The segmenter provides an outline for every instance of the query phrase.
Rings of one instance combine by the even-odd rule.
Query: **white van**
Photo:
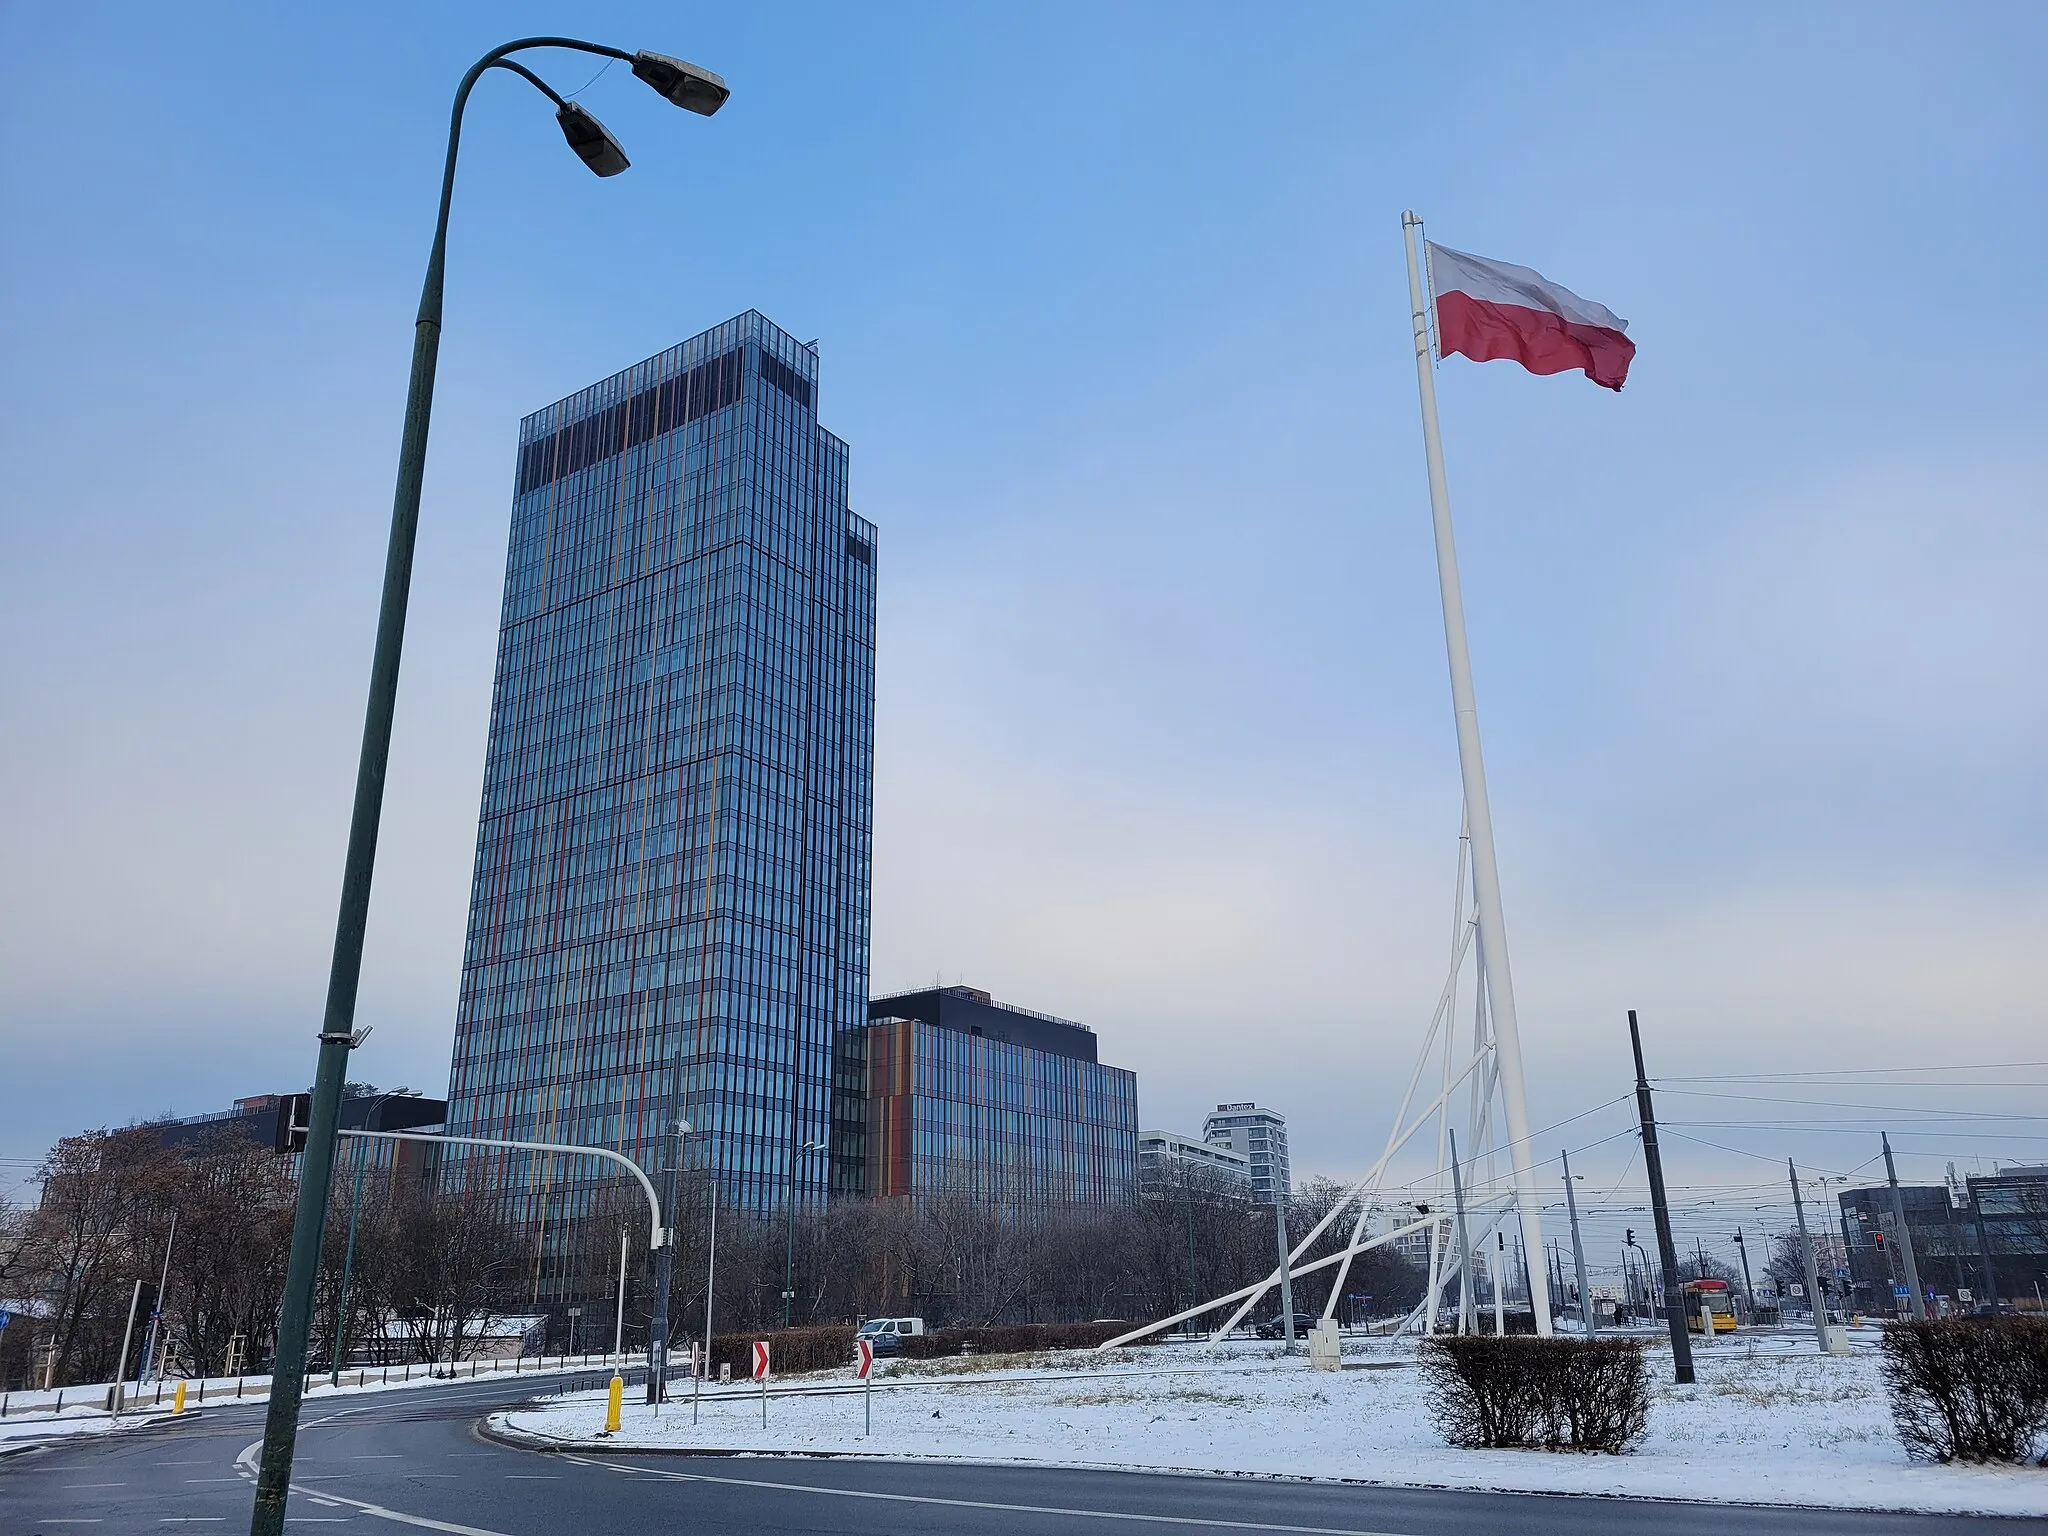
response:
[[[857,1332],[857,1338],[869,1340],[877,1357],[899,1353],[901,1337],[923,1335],[926,1331],[924,1320],[918,1317],[898,1317],[894,1318],[871,1318],[862,1323]]]

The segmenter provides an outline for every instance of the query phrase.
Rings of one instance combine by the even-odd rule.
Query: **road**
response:
[[[1658,1536],[2012,1536],[2012,1522],[1960,1517],[1897,1516],[1554,1496],[1508,1495],[1058,1469],[827,1460],[543,1454],[483,1441],[472,1428],[481,1414],[519,1402],[532,1391],[532,1380],[448,1385],[344,1399],[310,1408],[301,1433],[288,1524],[311,1535],[431,1530],[461,1536],[638,1536],[675,1530],[710,1536],[846,1533],[850,1536],[1050,1536],[1280,1532],[1306,1536],[1596,1536],[1654,1532]],[[260,1405],[211,1408],[187,1419],[0,1460],[0,1531],[9,1536],[69,1536],[163,1531],[172,1526],[246,1530],[253,1496],[248,1472],[263,1422]]]

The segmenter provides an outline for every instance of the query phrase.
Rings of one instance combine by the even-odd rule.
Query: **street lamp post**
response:
[[[799,1143],[792,1154],[787,1208],[786,1262],[785,1283],[783,1291],[784,1311],[783,1325],[785,1329],[791,1327],[794,1296],[794,1240],[796,1220],[796,1208],[797,1160],[803,1155],[823,1150],[829,1145],[826,1140]]]
[[[498,66],[526,78],[557,104],[557,121],[572,149],[599,175],[617,174],[629,164],[617,144],[590,113],[561,97],[508,55],[551,46],[630,62],[634,74],[676,105],[708,117],[730,94],[720,78],[669,57],[558,37],[532,37],[510,42],[486,53],[461,79],[453,103],[436,228],[419,306],[373,662],[308,1129],[251,1525],[252,1536],[282,1536],[326,1207],[332,1180],[338,1114],[350,1051],[360,1038],[353,1023],[395,706],[441,327],[446,237],[463,112],[471,91],[486,69]]]

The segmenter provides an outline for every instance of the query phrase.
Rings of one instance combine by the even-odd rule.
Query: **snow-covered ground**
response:
[[[1809,1341],[1790,1337],[1699,1347],[1695,1385],[1672,1387],[1668,1351],[1650,1354],[1655,1396],[1647,1436],[1622,1457],[1451,1449],[1435,1431],[1409,1346],[1347,1344],[1347,1369],[1333,1374],[1275,1358],[1274,1347],[1163,1346],[1105,1357],[1068,1353],[1019,1369],[961,1369],[968,1362],[902,1362],[873,1390],[873,1436],[863,1437],[861,1395],[806,1390],[845,1383],[814,1376],[785,1382],[770,1399],[765,1431],[759,1392],[742,1386],[705,1395],[696,1425],[686,1397],[660,1410],[628,1402],[620,1436],[602,1438],[603,1394],[581,1394],[492,1417],[495,1426],[583,1447],[745,1451],[1007,1461],[1350,1480],[1396,1484],[1901,1510],[2048,1516],[2048,1469],[1943,1467],[1909,1462],[1894,1435],[1870,1337],[1849,1357],[1821,1357]]]

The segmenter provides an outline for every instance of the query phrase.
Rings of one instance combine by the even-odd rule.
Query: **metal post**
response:
[[[666,1398],[668,1327],[672,1274],[677,1193],[676,1186],[688,1123],[678,1118],[673,1129],[675,1143],[665,1184],[662,1221],[669,1238],[655,1255],[654,1294],[650,1306],[646,1403],[657,1404]]]
[[[1815,1321],[1818,1346],[1823,1354],[1829,1352],[1827,1309],[1820,1289],[1816,1257],[1805,1219],[1802,1198],[1794,1165],[1788,1157],[1788,1171],[1794,1203],[1807,1287]]]
[[[1439,429],[1429,339],[1428,311],[1415,239],[1423,221],[1411,211],[1403,219],[1415,354],[1438,569],[1465,809],[1471,839],[1473,887],[1483,977],[1487,995],[1524,1251],[1542,1246],[1540,1210],[1531,1155],[1522,1052],[1509,961],[1498,872]],[[1551,1331],[1547,1295],[1531,1298],[1538,1335],[1549,1336]]]
[[[1591,1339],[1596,1333],[1593,1304],[1588,1283],[1588,1276],[1579,1228],[1572,1177],[1569,1167],[1568,1151],[1561,1154],[1567,1199],[1569,1223],[1578,1284],[1580,1317],[1584,1336]]]
[[[1750,1267],[1742,1230],[1738,1228],[1733,1239],[1737,1247],[1740,1258],[1744,1282],[1745,1303],[1749,1312],[1749,1319],[1751,1326],[1756,1326],[1756,1312]]]
[[[1274,1204],[1279,1267],[1281,1274],[1281,1299],[1285,1351],[1290,1354],[1294,1352],[1296,1340],[1291,1284],[1292,1263],[1286,1223],[1286,1207],[1287,1191],[1276,1188]]]
[[[344,1274],[339,1298],[336,1336],[330,1372],[330,1387],[337,1387],[347,1337],[349,1300],[352,1277],[353,1254],[356,1244],[368,1149],[363,1149],[366,1155],[359,1161],[354,1182],[349,1231],[345,1252]],[[396,1164],[396,1154],[394,1149],[394,1168]]]
[[[695,1387],[693,1391],[693,1424],[697,1422],[701,1395],[701,1380],[708,1372],[711,1365],[713,1333],[713,1306],[715,1290],[715,1265],[718,1205],[718,1186],[715,1179],[709,1182],[710,1206],[703,1358],[700,1368],[695,1374]]]
[[[1492,1268],[1490,1287],[1495,1326],[1495,1337],[1505,1337],[1505,1292],[1501,1281],[1505,1271],[1505,1232],[1496,1228],[1497,1256]]]
[[[1973,1184],[1969,1188],[1974,1228],[1983,1268],[1990,1315],[1997,1316],[2000,1308],[2000,1298],[1993,1255],[1983,1217],[1979,1192]]]
[[[1644,1068],[1636,1010],[1630,1009],[1628,1018],[1637,1077],[1636,1089],[1646,1169],[1650,1187],[1661,1268],[1663,1307],[1674,1355],[1674,1376],[1676,1384],[1689,1384],[1695,1381],[1689,1334],[1670,1219],[1650,1091]]]
[[[1473,1316],[1473,1266],[1461,1173],[1454,1130],[1448,1132],[1456,1225],[1460,1254],[1460,1292],[1458,1332],[1462,1335],[1476,1332]],[[1497,1274],[1493,1280],[1497,1298],[1499,1293],[1499,1278]]]
[[[627,1267],[629,1236],[628,1229],[621,1227],[621,1252],[615,1320],[614,1356],[623,1356],[623,1323],[627,1285]]]
[[[1893,1211],[1898,1228],[1898,1241],[1905,1271],[1905,1282],[1909,1290],[1912,1314],[1916,1321],[1925,1321],[1927,1316],[1924,1296],[1920,1282],[1912,1236],[1906,1217],[1887,1133],[1880,1132]]]
[[[140,1293],[144,1281],[138,1278],[135,1282],[120,1354],[114,1375],[112,1412],[118,1416],[125,1406],[126,1384],[126,1362],[131,1342]]]
[[[174,1209],[171,1215],[158,1290],[141,1361],[138,1366],[137,1386],[139,1391],[152,1359],[157,1353],[167,1325],[165,1302],[168,1280],[168,1270],[175,1238],[178,1214]]]

